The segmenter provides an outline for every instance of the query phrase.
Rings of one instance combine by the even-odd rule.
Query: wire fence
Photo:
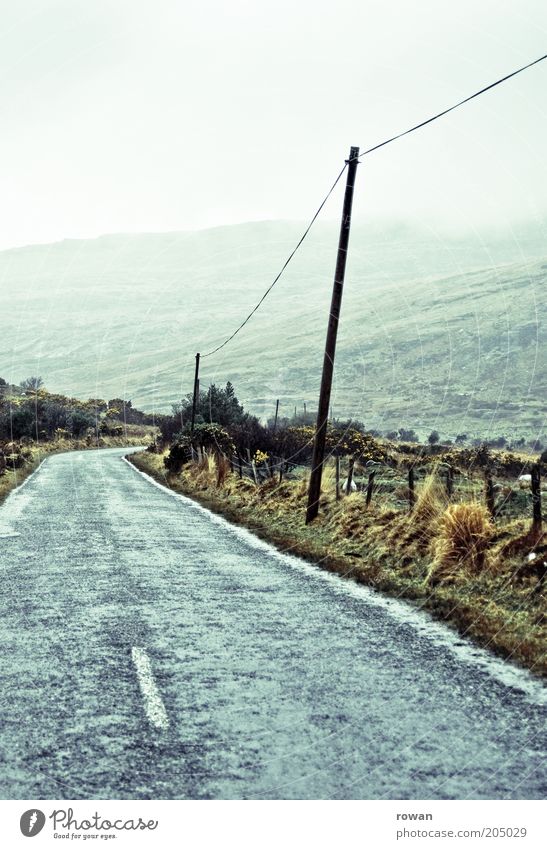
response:
[[[542,520],[542,490],[539,464],[532,465],[530,472],[522,474],[515,479],[508,475],[494,474],[491,469],[463,469],[450,463],[436,462],[432,465],[427,459],[397,466],[384,462],[370,461],[359,463],[352,457],[331,457],[327,467],[328,474],[324,485],[335,494],[336,500],[356,494],[362,498],[363,510],[373,505],[412,512],[416,505],[426,482],[434,483],[438,496],[450,503],[483,501],[494,522],[531,517],[534,525],[540,528]],[[195,447],[190,455],[194,462],[201,463],[212,457],[220,468],[220,462],[226,463],[232,475],[241,480],[248,480],[259,488],[269,481],[278,486],[285,482],[307,481],[311,468],[311,462],[298,462],[271,454],[258,462],[249,452],[236,452],[226,455],[219,451],[211,452]]]

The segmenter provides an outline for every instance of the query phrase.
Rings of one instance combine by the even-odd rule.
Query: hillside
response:
[[[354,226],[348,263],[333,401],[335,415],[360,417],[368,426],[385,430],[402,426],[415,427],[423,436],[435,427],[449,437],[463,431],[473,435],[538,436],[545,414],[546,383],[545,304],[541,293],[547,277],[547,252],[539,232],[519,234],[512,242],[493,236],[485,240],[443,239],[424,228],[395,225],[367,224]],[[270,282],[303,230],[300,222],[260,222],[195,232],[112,236],[15,249],[0,253],[0,288],[3,310],[0,375],[13,384],[29,374],[41,374],[48,389],[83,397],[124,396],[146,410],[168,410],[171,403],[191,389],[195,351],[209,351],[237,326]],[[246,408],[260,415],[269,414],[278,396],[283,414],[316,404],[337,237],[337,223],[319,223],[270,297],[242,333],[216,356],[203,361],[202,382],[232,380]]]

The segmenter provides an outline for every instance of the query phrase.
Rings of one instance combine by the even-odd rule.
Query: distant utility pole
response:
[[[279,404],[279,400],[278,398],[276,402],[275,417],[274,416],[273,434],[275,435],[277,427],[278,418]]]
[[[359,147],[351,147],[347,162],[348,168],[336,265],[326,341],[314,444],[306,516],[306,524],[312,521],[318,514],[327,425],[333,374],[338,326],[341,306],[350,229],[354,187],[359,153]]]
[[[200,357],[200,353],[196,353],[195,360],[196,358],[194,383],[193,394],[192,412],[191,421],[191,435],[194,431],[196,413],[199,396],[199,373]]]

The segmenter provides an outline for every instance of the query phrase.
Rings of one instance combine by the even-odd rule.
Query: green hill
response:
[[[407,425],[424,435],[436,427],[442,434],[537,436],[545,418],[546,381],[545,306],[542,292],[547,276],[547,254],[540,229],[524,230],[510,240],[491,235],[483,240],[441,238],[426,228],[368,223],[353,227],[338,347],[333,403],[335,415],[360,417],[368,426],[386,430]],[[293,222],[260,222],[186,233],[109,236],[22,248],[0,252],[0,291],[3,309],[0,375],[13,384],[30,374],[41,374],[48,389],[82,397],[127,397],[144,410],[168,410],[171,403],[191,390],[195,351],[209,351],[236,327],[268,285],[301,234],[304,225]],[[203,360],[202,382],[232,380],[245,407],[260,415],[270,414],[278,397],[284,414],[316,404],[337,240],[337,224],[318,224],[285,275],[241,334],[216,356]]]

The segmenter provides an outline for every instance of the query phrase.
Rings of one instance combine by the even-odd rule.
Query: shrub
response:
[[[200,447],[204,449],[212,449],[227,454],[231,454],[236,450],[230,434],[220,425],[215,423],[203,423],[195,426],[192,442]]]
[[[173,443],[167,456],[164,460],[164,465],[171,474],[179,474],[184,464],[190,461],[191,457],[190,441],[188,437],[183,436]]]

